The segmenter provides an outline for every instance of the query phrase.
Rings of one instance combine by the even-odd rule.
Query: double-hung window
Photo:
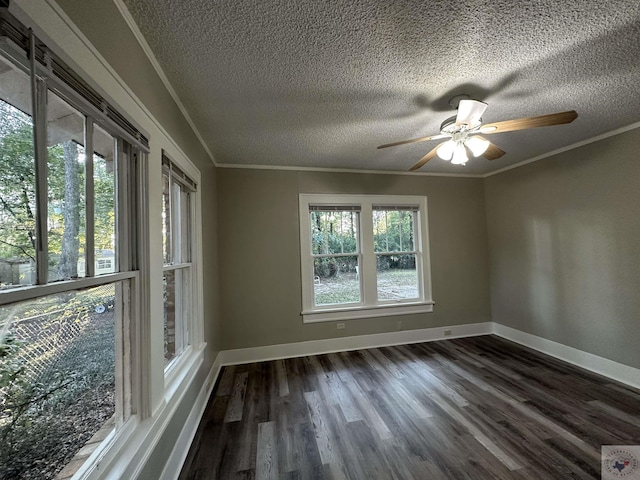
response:
[[[91,453],[94,460],[100,455],[101,441],[114,431],[116,436],[127,430],[124,426],[133,422],[132,416],[140,411],[142,387],[136,383],[139,353],[136,344],[138,295],[142,289],[139,268],[138,226],[142,217],[139,180],[143,175],[147,141],[141,133],[5,9],[0,9],[0,252],[0,464],[5,475],[12,478],[50,478],[68,464],[64,474],[73,474]],[[95,464],[90,462],[81,468],[88,472]]]
[[[432,311],[433,302],[431,297],[426,196],[328,195],[301,194],[299,198],[300,214],[301,261],[303,317],[305,322],[311,322],[428,312]]]
[[[164,304],[164,350],[165,366],[170,366],[185,350],[191,343],[191,325],[194,314],[193,308],[195,304],[194,273],[192,259],[194,247],[193,242],[193,228],[194,196],[197,184],[163,153],[163,241],[164,269],[163,282]]]

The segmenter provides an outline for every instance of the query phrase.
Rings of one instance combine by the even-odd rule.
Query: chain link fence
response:
[[[115,285],[111,284],[80,291],[67,292],[0,307],[0,478],[52,479],[95,432],[115,413]]]

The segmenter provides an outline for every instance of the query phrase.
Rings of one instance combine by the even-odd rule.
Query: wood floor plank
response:
[[[226,396],[231,394],[234,382],[236,367],[234,366],[225,366],[222,370],[219,381],[214,390],[216,396]]]
[[[272,421],[270,422],[260,423],[258,426],[258,432],[257,453],[255,473],[256,480],[277,480],[279,476],[277,452],[276,439],[276,423]]]
[[[361,350],[356,353],[358,355],[368,363],[373,370],[378,371],[384,370],[384,368],[376,359],[372,354],[370,350]]]
[[[285,364],[283,359],[275,361],[277,375],[277,379],[279,391],[279,396],[284,396],[289,395],[289,388],[286,369]]]
[[[640,419],[636,413],[636,415],[632,415],[608,404],[602,401],[598,400],[594,400],[587,403],[598,408],[604,411],[609,415],[618,419],[630,425],[632,425],[640,429]]]
[[[479,443],[488,451],[493,455],[510,470],[517,470],[523,468],[524,465],[515,460],[512,455],[507,454],[506,452],[492,441],[478,428],[459,411],[451,405],[443,398],[436,394],[432,397],[440,407],[459,424],[465,427],[474,438]]]
[[[491,335],[486,336],[287,359],[223,368],[204,413],[180,475],[180,480],[253,479],[358,480],[362,479],[435,480],[531,480],[598,479],[600,474],[600,449],[602,444],[640,444],[640,391]]]
[[[314,429],[310,422],[296,425],[295,434],[295,440],[297,449],[299,453],[297,460],[299,464],[299,470],[302,478],[305,479],[323,478],[327,476],[322,467],[323,465],[317,446]]]
[[[318,380],[319,393],[324,402],[331,405],[329,411],[333,413],[334,421],[338,423],[356,421],[361,420],[361,417],[348,394],[343,388],[336,372],[334,368],[325,356],[315,356],[309,358],[309,364],[315,373]]]
[[[361,412],[363,417],[376,433],[380,440],[383,440],[394,437],[384,421],[381,417],[364,392],[360,388],[359,384],[354,380],[344,381],[345,386],[351,394],[357,407]]]
[[[241,420],[244,406],[244,401],[248,377],[248,372],[244,372],[236,376],[233,385],[232,394],[224,421],[227,422],[232,422]]]
[[[379,364],[383,366],[383,368],[396,378],[400,379],[405,378],[405,373],[385,355],[381,349],[374,348],[369,350],[371,354]]]
[[[305,392],[304,396],[307,402],[314,430],[317,447],[323,464],[339,464],[339,455],[334,449],[331,431],[329,426],[320,395],[316,392]]]
[[[356,406],[350,393],[338,376],[336,372],[330,372],[326,374],[326,380],[329,386],[330,392],[332,392],[334,399],[342,411],[347,422],[354,422],[362,420],[363,416],[360,409]]]
[[[415,372],[419,378],[420,378],[432,388],[440,392],[441,394],[450,398],[459,406],[465,406],[469,404],[461,395],[452,388],[447,385],[436,376],[431,368],[412,353],[410,349],[400,346],[395,348],[403,360],[403,365],[407,366]]]
[[[257,446],[257,433],[259,423],[269,421],[270,399],[267,395],[270,377],[266,362],[247,365],[247,373],[249,377],[247,383],[245,399],[245,407],[240,427],[233,438],[234,451],[232,472],[241,472],[255,469]]]
[[[420,418],[428,418],[432,416],[432,413],[426,404],[420,403],[408,388],[396,378],[385,373],[375,372],[379,374],[379,380],[377,383],[380,387],[380,391],[390,404],[410,411],[413,416]]]

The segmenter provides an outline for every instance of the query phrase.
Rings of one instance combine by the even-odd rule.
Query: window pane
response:
[[[405,255],[377,255],[377,292],[378,300],[391,300],[414,299],[419,297],[418,290],[418,280],[416,266],[416,256],[413,254]]]
[[[94,181],[94,217],[95,233],[94,237],[95,271],[96,275],[111,273],[117,271],[115,259],[116,229],[115,198],[116,185],[115,174],[115,139],[108,133],[98,126],[94,125],[93,143],[94,151],[93,159]]]
[[[352,211],[311,211],[310,213],[312,240],[312,254],[325,254],[358,253],[358,212]]]
[[[164,340],[165,366],[169,365],[173,360],[180,356],[191,342],[189,331],[190,316],[193,310],[190,284],[192,272],[190,266],[182,266],[165,271],[163,280],[164,290]],[[192,193],[181,183],[172,177],[172,172],[163,172],[163,256],[165,265],[173,265],[188,264],[191,260],[191,206]]]
[[[166,271],[163,278],[164,296],[164,340],[165,366],[181,354],[189,343],[188,326],[188,321],[189,303],[185,304],[185,296],[190,289],[188,283],[190,276],[190,268],[185,268]]]
[[[172,216],[171,220],[172,240],[172,250],[171,255],[172,259],[172,263],[182,263],[184,254],[183,249],[188,248],[188,245],[183,245],[184,229],[187,226],[182,223],[183,213],[183,197],[181,193],[182,191],[180,184],[173,182],[171,188],[171,202]]]
[[[171,252],[171,213],[170,190],[170,186],[169,173],[163,173],[162,219],[163,253],[164,265],[172,263]]]
[[[335,304],[356,303],[360,302],[360,287],[358,265],[358,256],[346,256],[344,257],[323,257],[314,259],[314,301],[315,305],[326,305]]]
[[[35,253],[36,240],[35,223],[35,170],[30,85],[28,76],[0,57],[0,170],[1,174],[0,189],[0,289],[12,286],[34,284],[36,280]]]
[[[115,375],[115,347],[116,313],[120,304],[114,283],[81,291],[72,291],[0,307],[0,406],[0,463],[5,478],[53,478],[74,456],[81,449],[89,450],[87,443],[99,441],[97,432],[107,433],[114,424],[116,398]]]
[[[48,91],[47,118],[48,182],[48,235],[49,257],[49,281],[77,278],[84,275],[85,229],[85,183],[84,146],[84,116],[55,94]]]
[[[180,249],[180,262],[187,263],[191,261],[190,221],[190,201],[191,197],[189,192],[185,188],[181,188],[180,191]]]
[[[376,252],[392,252],[415,251],[414,242],[414,218],[415,212],[403,210],[373,210],[374,246]]]

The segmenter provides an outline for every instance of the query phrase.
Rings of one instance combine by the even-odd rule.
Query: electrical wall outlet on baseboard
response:
[[[452,333],[451,329],[445,329],[443,333],[444,336],[450,336]]]

